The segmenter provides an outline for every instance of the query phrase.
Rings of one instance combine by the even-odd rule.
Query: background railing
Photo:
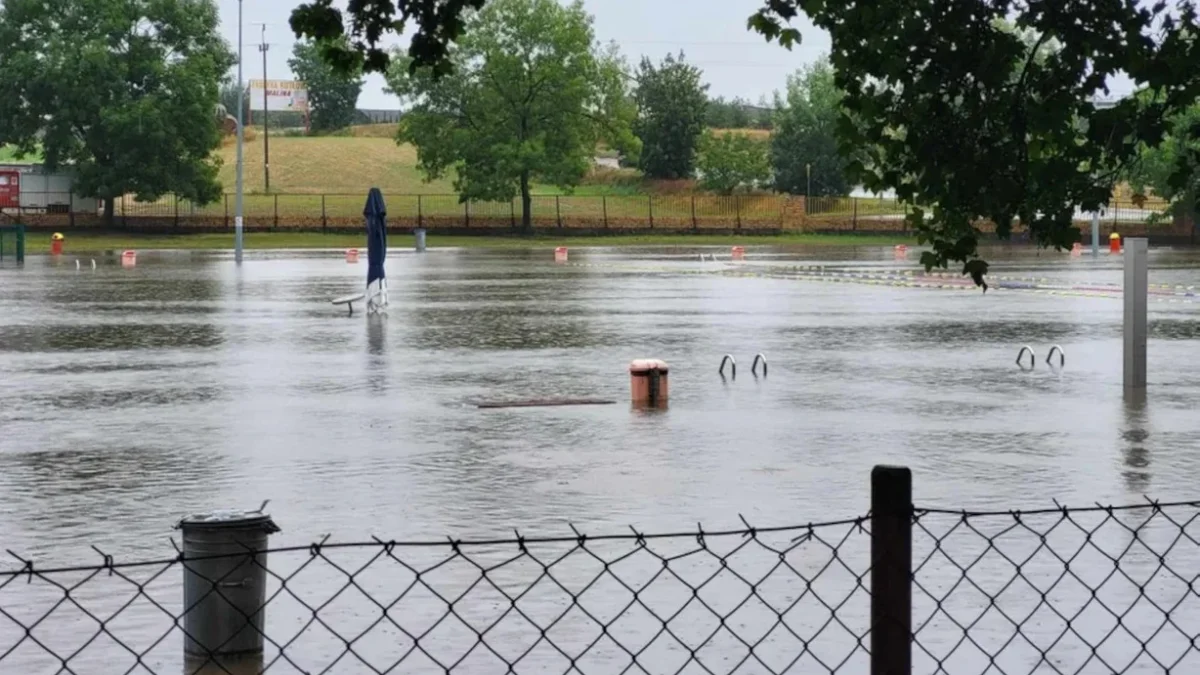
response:
[[[706,193],[671,195],[536,195],[531,200],[531,225],[539,229],[699,231],[707,229],[775,231],[788,230],[881,232],[908,232],[907,206],[895,198],[844,197],[798,197],[770,194],[711,195]],[[249,194],[244,196],[244,224],[258,230],[319,231],[361,229],[364,194]],[[496,202],[461,202],[457,195],[387,194],[389,220],[398,227],[509,230],[520,228],[523,214],[520,199]],[[188,230],[228,230],[234,226],[235,195],[227,194],[212,204],[198,205],[169,195],[152,202],[139,202],[128,196],[114,203],[115,224],[119,227]],[[6,209],[34,227],[101,227],[103,204],[64,193],[25,193],[21,209]],[[1100,220],[1106,235],[1113,230],[1133,235],[1178,230],[1165,203],[1115,202],[1104,209]],[[1091,221],[1091,213],[1076,213],[1076,222],[1084,227]]]
[[[872,512],[858,518],[777,528],[757,527],[743,519],[735,528],[662,533],[625,532],[607,536],[513,537],[485,540],[330,542],[234,554],[237,564],[266,572],[265,602],[247,612],[225,616],[224,629],[255,631],[262,653],[223,655],[217,648],[184,657],[185,637],[201,640],[183,602],[181,578],[211,569],[213,558],[178,555],[162,560],[122,563],[97,550],[95,565],[78,562],[55,568],[14,556],[15,565],[0,573],[0,672],[38,672],[507,673],[1029,673],[1194,672],[1200,665],[1200,603],[1195,580],[1200,564],[1200,502],[981,512],[912,507],[909,470],[879,466],[872,474]],[[241,573],[203,579],[203,596],[235,607],[246,603]]]

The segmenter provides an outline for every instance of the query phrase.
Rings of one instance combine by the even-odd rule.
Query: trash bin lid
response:
[[[194,514],[182,518],[176,525],[176,529],[185,528],[195,528],[218,529],[228,528],[245,529],[263,529],[270,533],[279,532],[280,528],[275,524],[270,515],[261,511],[233,510],[219,510],[211,512]]]

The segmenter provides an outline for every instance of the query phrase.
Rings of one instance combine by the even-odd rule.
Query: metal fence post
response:
[[[69,225],[73,228],[75,224],[74,197],[73,189],[68,192],[68,215]]]
[[[464,200],[465,225],[465,227],[470,227],[470,221],[469,200]]]
[[[649,225],[650,229],[654,228],[653,201],[653,196],[648,194],[648,203]]]
[[[740,231],[742,225],[740,213],[740,196],[734,194],[735,200],[736,226]]]
[[[175,229],[179,229],[180,222],[179,219],[179,198],[177,194],[173,195],[174,203],[174,225]]]
[[[852,206],[853,210],[852,223],[852,230],[857,230],[857,206],[858,202],[857,198],[852,198]]]
[[[326,195],[322,194],[321,197],[322,225],[322,232],[323,234],[327,232],[327,218],[326,199]]]
[[[277,192],[274,196],[274,215],[273,228],[277,228],[279,224],[279,196]]]
[[[417,221],[418,227],[423,227],[423,218],[422,197],[419,193],[417,203],[418,208]]]
[[[515,198],[510,200],[510,229],[516,229],[515,212]]]
[[[558,228],[563,228],[560,203],[560,198],[557,194],[555,197],[556,209],[556,214],[557,224]]]
[[[697,229],[696,202],[695,195],[691,195],[691,212],[692,226],[693,230]]]
[[[128,224],[127,217],[128,211],[126,201],[126,195],[122,194],[121,198],[122,224],[124,228],[128,229]]]
[[[227,192],[223,197],[224,209],[224,226],[226,230],[229,228],[229,196]]]
[[[910,675],[912,663],[912,475],[907,467],[875,466],[871,473],[871,626],[870,635],[871,675]]]

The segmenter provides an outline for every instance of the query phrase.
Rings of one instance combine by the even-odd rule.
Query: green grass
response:
[[[551,237],[455,236],[429,235],[427,241],[429,248],[456,247],[483,249],[515,249],[567,247],[702,246],[764,245],[769,246],[887,246],[901,243],[912,244],[915,240],[906,236],[789,234],[770,236],[694,235],[632,235]],[[233,249],[233,239],[231,234],[200,234],[156,235],[113,232],[65,231],[65,255],[123,249],[224,250]],[[276,232],[272,233],[246,232],[244,241],[247,249],[275,249],[366,248],[365,235]],[[30,254],[49,253],[50,233],[35,232],[27,234],[26,247]],[[412,237],[393,235],[388,243],[393,247],[412,246]]]

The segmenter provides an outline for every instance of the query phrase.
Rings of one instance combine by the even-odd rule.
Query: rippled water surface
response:
[[[386,319],[347,315],[327,301],[360,287],[366,264],[348,265],[337,252],[254,253],[240,268],[224,253],[143,252],[133,270],[101,258],[96,269],[34,256],[23,269],[0,268],[0,537],[6,547],[53,561],[86,553],[89,543],[128,555],[162,552],[179,515],[211,508],[254,507],[265,499],[283,530],[274,543],[306,542],[324,533],[349,538],[566,530],[568,521],[588,530],[679,528],[688,524],[793,523],[859,514],[867,509],[869,469],[880,462],[912,466],[918,503],[957,507],[1030,505],[1193,496],[1200,434],[1199,307],[1183,296],[1160,296],[1150,305],[1150,393],[1144,406],[1123,402],[1121,384],[1121,301],[1114,298],[913,288],[765,276],[765,272],[809,264],[874,273],[916,266],[875,248],[751,249],[746,264],[698,260],[695,249],[572,250],[570,265],[555,265],[548,250],[393,252],[388,262],[392,305]],[[997,250],[993,273],[1075,284],[1121,283],[1120,260]],[[629,407],[627,363],[638,356],[666,359],[672,367],[670,410],[645,414]],[[1200,284],[1200,258],[1190,252],[1151,251],[1151,283]],[[614,398],[620,404],[598,407],[478,410],[479,401],[559,396]],[[1067,368],[1021,372],[1012,360],[1025,343],[1042,355],[1055,343],[1067,352]],[[741,366],[736,379],[724,383],[715,371],[726,352]],[[760,351],[770,360],[769,378],[752,377],[750,359]]]

